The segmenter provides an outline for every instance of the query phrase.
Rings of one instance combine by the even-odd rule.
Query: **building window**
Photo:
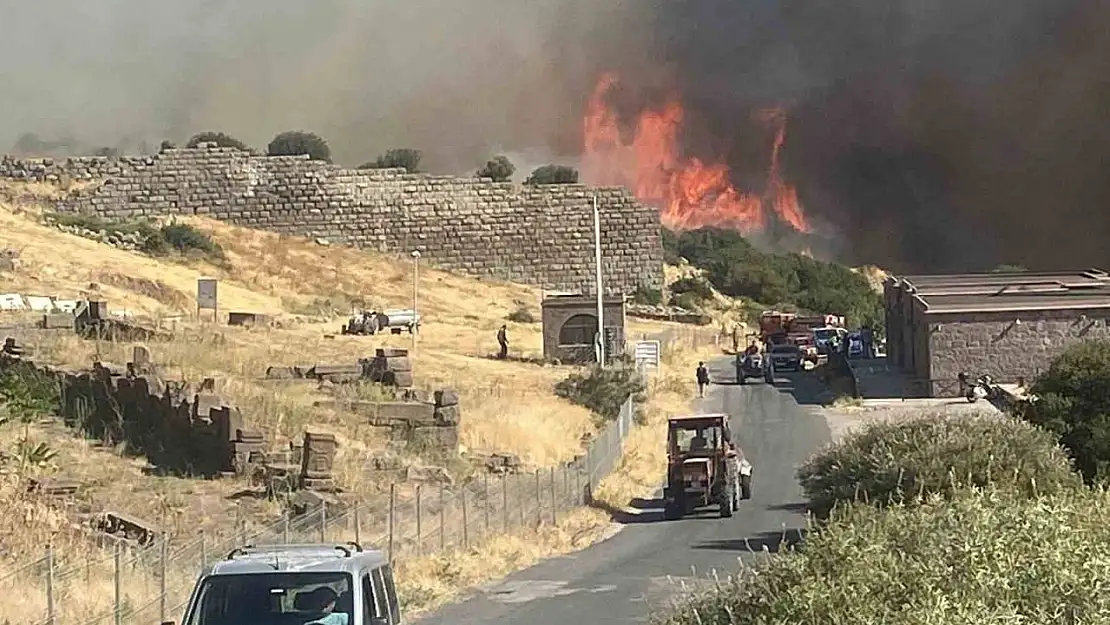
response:
[[[559,333],[559,345],[564,346],[593,345],[597,332],[597,317],[587,314],[580,314],[570,317],[562,326]]]

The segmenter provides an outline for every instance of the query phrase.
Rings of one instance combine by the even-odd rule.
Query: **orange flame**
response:
[[[758,120],[775,127],[775,139],[772,148],[765,195],[761,197],[738,190],[731,184],[729,168],[722,163],[711,164],[694,157],[682,158],[679,153],[679,132],[683,122],[684,110],[679,100],[671,99],[660,109],[643,111],[637,118],[632,142],[626,144],[620,131],[620,120],[604,99],[619,79],[613,74],[605,74],[600,79],[588,103],[584,124],[583,179],[591,184],[628,187],[640,201],[660,207],[663,224],[671,230],[686,230],[709,226],[733,228],[745,233],[762,230],[768,226],[768,210],[798,231],[809,233],[811,229],[799,204],[795,188],[784,181],[779,172],[779,155],[785,141],[786,113],[780,108],[760,112]]]

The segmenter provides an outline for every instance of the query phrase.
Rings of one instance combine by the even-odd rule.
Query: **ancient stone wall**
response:
[[[594,273],[592,198],[597,195],[601,216],[603,261],[607,291],[631,293],[638,287],[661,288],[663,257],[659,211],[641,204],[624,189],[561,185],[525,187],[482,179],[405,173],[401,170],[350,170],[301,157],[260,157],[230,148],[169,149],[157,155],[140,157],[17,160],[5,157],[0,161],[0,178],[54,182],[80,190],[57,207],[118,219],[183,214],[204,215],[253,228],[322,239],[402,255],[418,249],[425,259],[441,267],[472,275],[528,283],[549,289],[593,291]]]
[[[952,396],[958,374],[964,370],[974,377],[985,373],[995,378],[998,382],[1011,383],[1022,377],[1030,383],[1049,366],[1050,362],[1072,344],[1088,339],[1110,338],[1110,310],[1066,310],[963,314],[935,314],[927,316],[928,353],[933,396]]]

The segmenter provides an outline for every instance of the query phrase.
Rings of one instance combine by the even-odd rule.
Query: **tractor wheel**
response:
[[[732,489],[726,489],[719,498],[720,512],[720,518],[731,518],[733,514],[733,496],[731,492],[728,491]]]
[[[664,510],[664,520],[677,520],[682,518],[684,513],[683,505],[680,501],[672,500],[665,503]]]
[[[751,475],[740,475],[740,495],[743,500],[751,499]]]

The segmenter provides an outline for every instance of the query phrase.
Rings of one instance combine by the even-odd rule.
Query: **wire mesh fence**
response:
[[[622,406],[618,418],[600,431],[587,447],[585,454],[568,463],[527,473],[487,475],[460,485],[436,484],[390,486],[387,502],[362,502],[340,510],[324,504],[298,517],[286,516],[276,523],[251,531],[238,522],[224,535],[202,533],[188,540],[162,538],[142,548],[118,541],[89,555],[58,554],[48,547],[43,557],[0,574],[0,586],[10,598],[0,610],[0,619],[37,625],[155,625],[181,617],[200,569],[226,557],[233,548],[247,544],[333,542],[356,541],[365,548],[382,550],[393,562],[478,547],[495,536],[518,534],[558,523],[563,514],[588,503],[594,489],[617,466],[623,442],[634,423],[635,407],[630,396]]]

